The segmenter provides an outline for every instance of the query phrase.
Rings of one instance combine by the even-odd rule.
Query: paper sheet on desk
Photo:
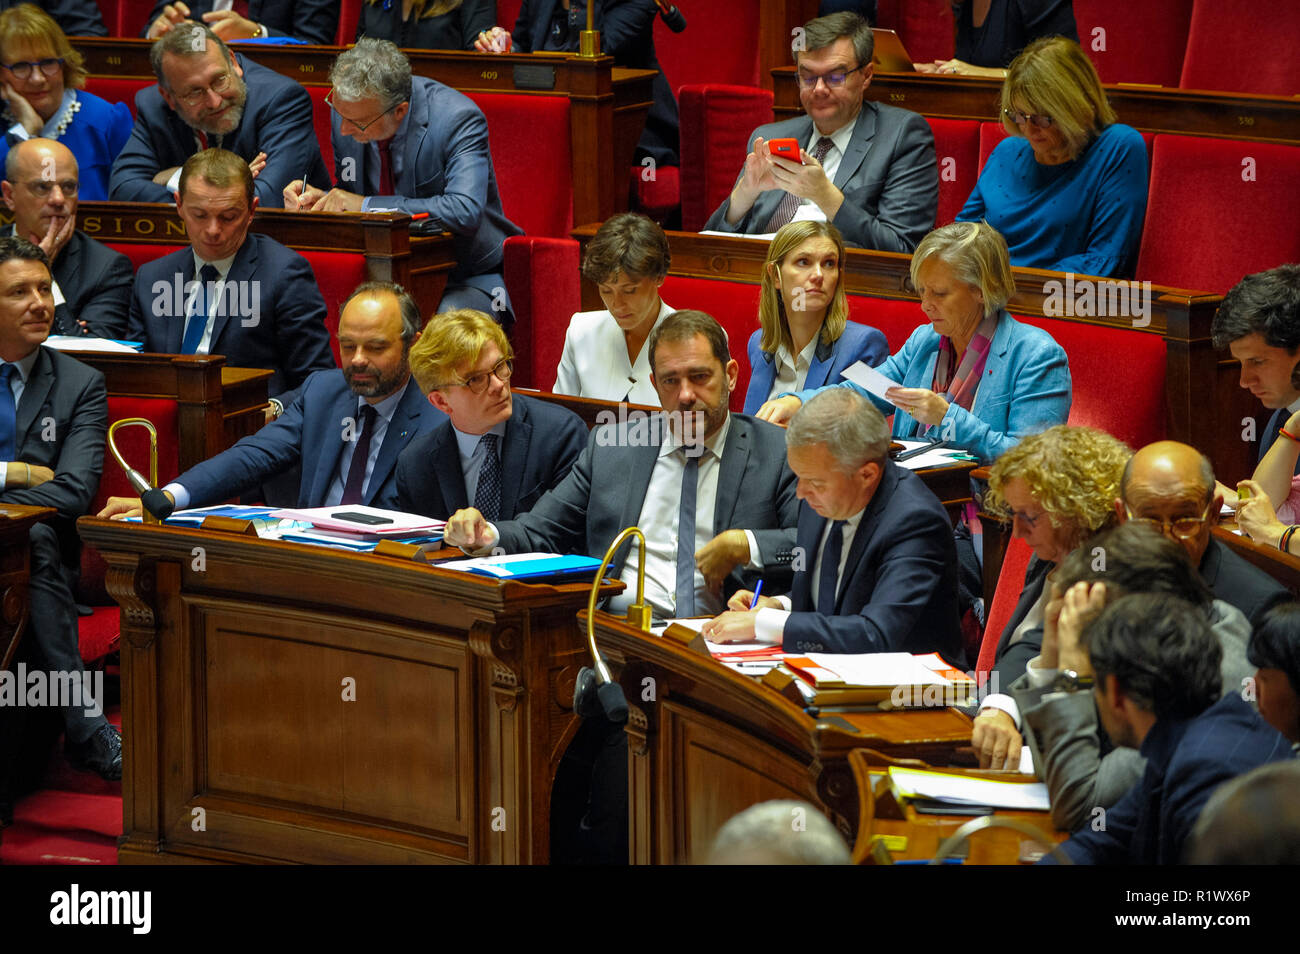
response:
[[[769,242],[775,237],[776,233],[756,233],[750,234],[742,233],[726,232],[715,230],[704,230],[697,234],[704,235],[748,239]]]
[[[714,657],[725,657],[733,661],[739,661],[743,659],[769,659],[775,666],[784,655],[781,646],[768,643],[756,642],[718,643],[705,639],[706,648]],[[709,622],[711,618],[677,618],[664,620],[661,624],[656,624],[651,630],[661,636],[669,625],[675,624],[699,633],[705,623]]]
[[[892,380],[876,369],[859,361],[842,372],[844,378],[857,384],[878,397],[885,399],[885,392],[891,387],[903,387],[899,383]]]
[[[891,780],[905,795],[932,799],[957,804],[987,805],[996,808],[1045,811],[1051,808],[1046,785],[1040,782],[1018,783],[976,778],[890,766],[889,773]]]
[[[954,461],[967,459],[965,454],[960,448],[946,447],[940,449],[920,454],[902,461],[894,461],[901,467],[911,470],[918,470],[935,467],[952,465]],[[932,442],[926,441],[902,439],[895,442],[902,444],[907,452]]]

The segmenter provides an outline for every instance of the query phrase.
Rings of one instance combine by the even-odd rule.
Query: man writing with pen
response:
[[[867,399],[848,389],[832,388],[816,394],[795,414],[786,432],[787,459],[796,478],[799,507],[794,584],[789,596],[762,596],[743,590],[732,595],[726,612],[704,625],[702,634],[714,642],[759,641],[782,645],[786,652],[881,652],[938,653],[951,662],[963,662],[957,607],[956,554],[949,520],[941,503],[916,475],[888,460],[889,431],[883,416]]]
[[[283,189],[284,207],[289,210],[346,212],[399,211],[425,218],[421,225],[454,235],[458,266],[450,275],[437,312],[465,308],[486,312],[507,328],[514,321],[502,274],[502,242],[523,232],[504,216],[489,148],[487,123],[481,111],[468,97],[433,80],[412,75],[409,60],[392,42],[365,37],[335,60],[330,72],[331,139],[335,158],[336,187],[326,191],[297,179]]]

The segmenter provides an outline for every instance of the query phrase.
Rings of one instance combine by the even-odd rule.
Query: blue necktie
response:
[[[834,521],[822,550],[816,611],[825,615],[834,615],[835,609],[840,558],[842,554],[844,521]]]
[[[678,522],[678,547],[676,567],[676,587],[675,612],[678,617],[690,617],[696,615],[695,596],[695,524],[699,457],[686,455],[683,469]]]
[[[11,377],[17,366],[6,363],[0,366],[0,461],[14,461],[15,455],[16,407],[10,384]]]
[[[213,265],[205,264],[200,271],[200,285],[194,297],[194,305],[186,325],[181,350],[181,354],[195,354],[206,330],[212,304],[208,299],[208,292],[219,278],[219,273]]]
[[[501,463],[497,448],[499,439],[498,435],[490,433],[482,436],[479,446],[484,447],[485,454],[480,467],[475,495],[474,506],[488,522],[499,520],[502,494]]]

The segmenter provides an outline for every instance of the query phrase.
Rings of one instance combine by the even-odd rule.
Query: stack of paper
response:
[[[805,697],[818,705],[847,705],[876,704],[892,707],[941,707],[964,703],[975,688],[974,682],[964,673],[954,669],[936,654],[917,656],[905,653],[843,654],[812,653],[805,656],[787,656],[783,663],[800,678]]]
[[[325,540],[336,536],[346,539],[363,539],[376,540],[388,538],[427,537],[440,537],[446,522],[417,515],[354,504],[342,504],[332,507],[275,510],[271,516],[303,522],[312,526],[317,534],[325,534]]]
[[[545,578],[594,578],[602,560],[580,555],[565,555],[546,553],[523,553],[447,561],[438,564],[439,568],[456,570],[499,579],[534,580]]]
[[[923,798],[958,805],[976,805],[1007,809],[1046,811],[1050,809],[1050,801],[1046,785],[1040,782],[1018,782],[976,778],[948,773],[889,766],[888,773],[891,784],[897,796],[904,798]]]

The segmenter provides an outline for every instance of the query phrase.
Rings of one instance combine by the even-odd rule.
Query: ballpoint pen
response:
[[[763,581],[760,579],[753,594],[752,601],[751,600],[750,611],[756,608],[763,586]]]

